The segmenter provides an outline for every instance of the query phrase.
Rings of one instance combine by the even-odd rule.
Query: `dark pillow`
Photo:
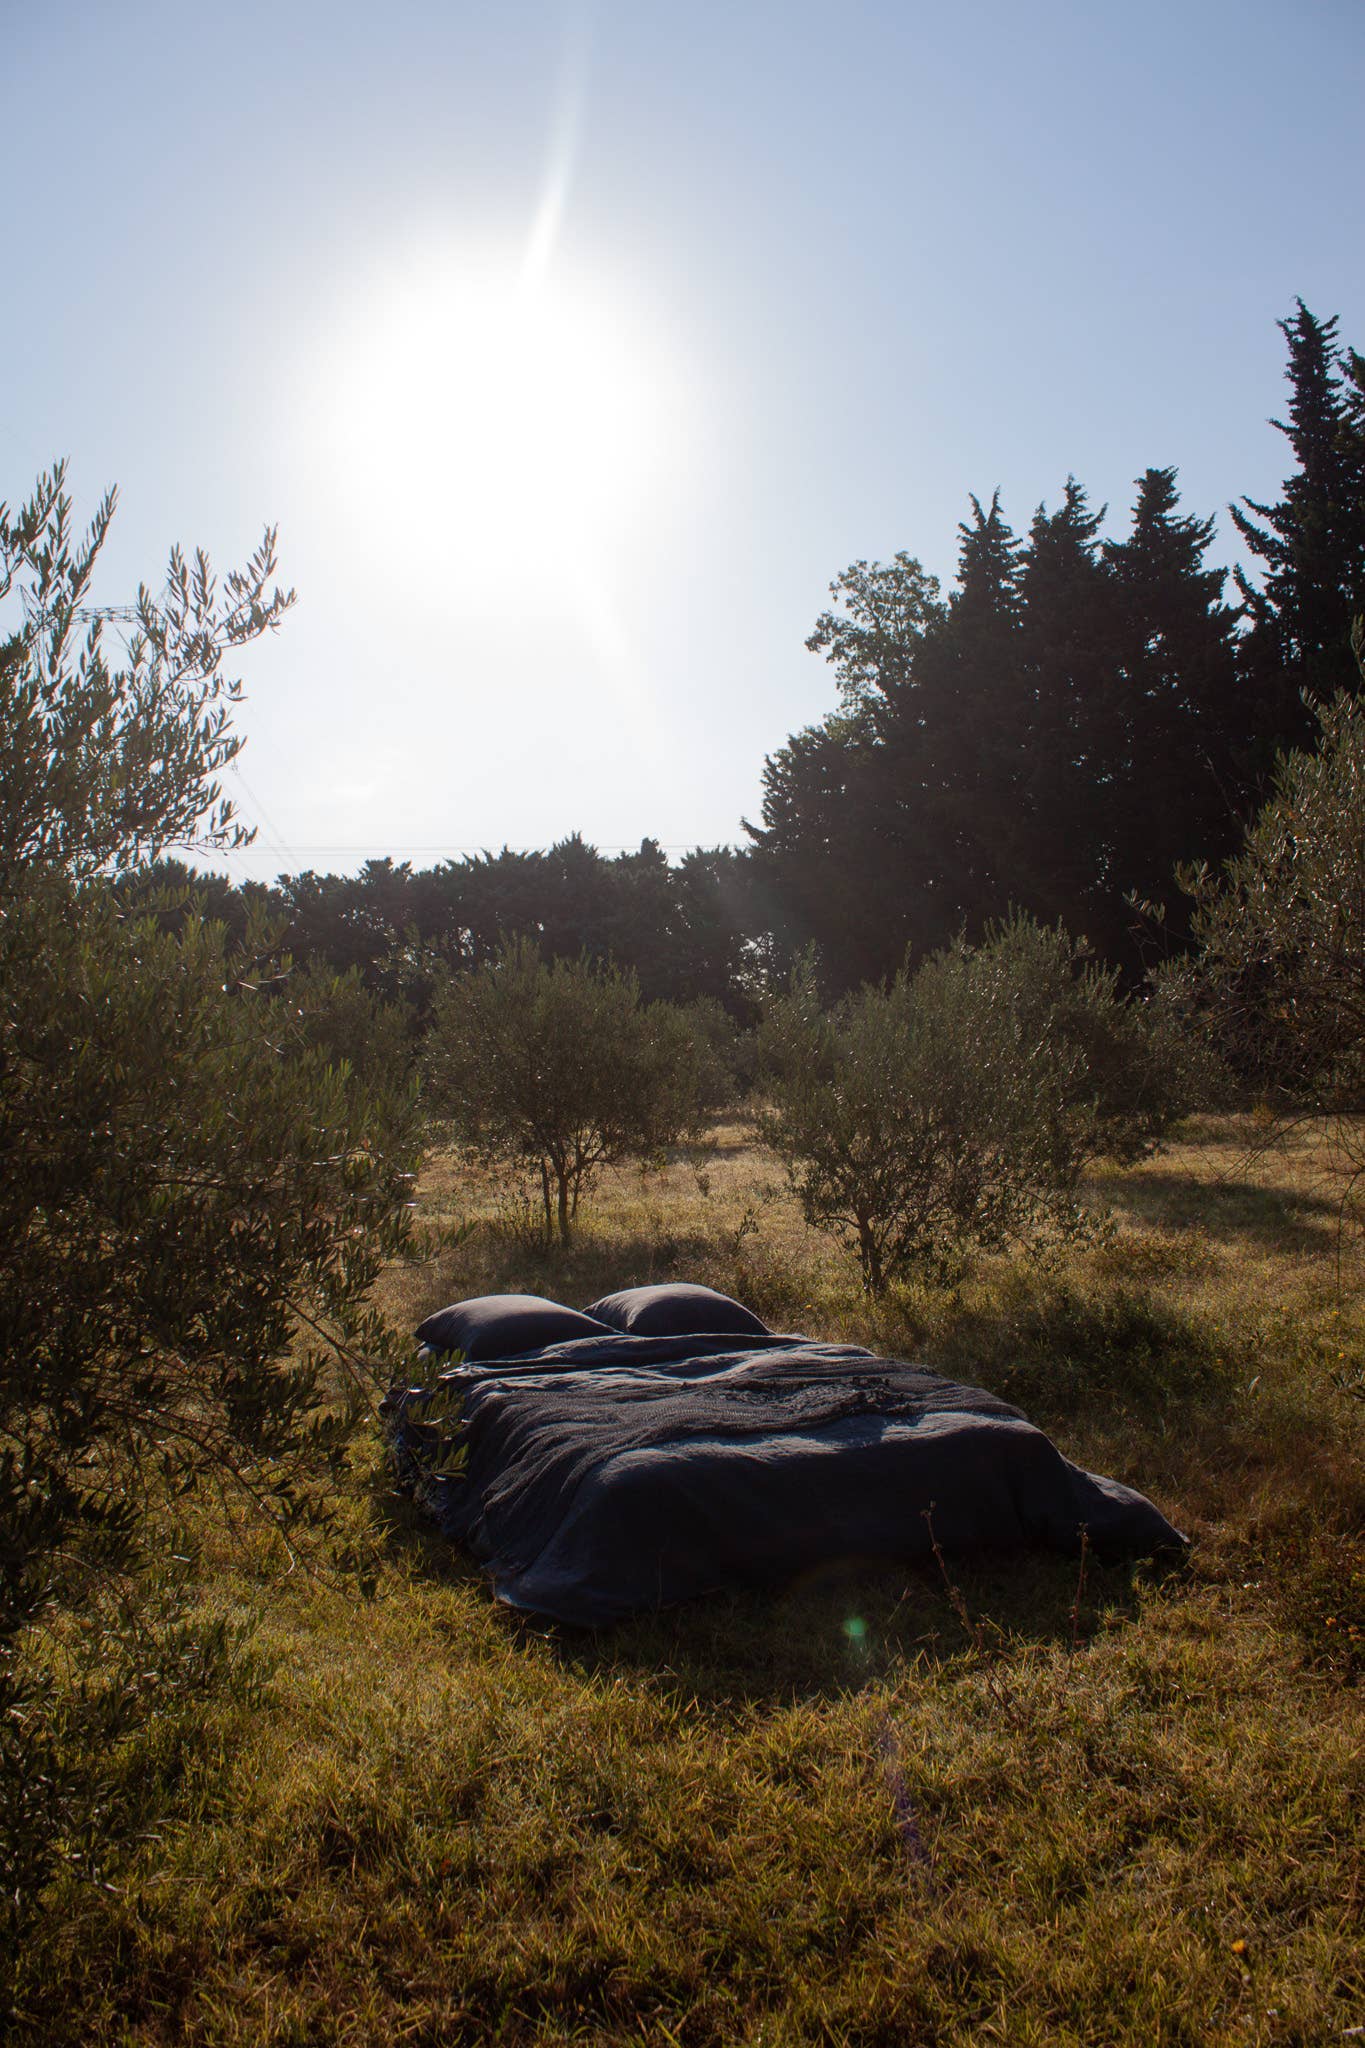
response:
[[[612,1334],[609,1326],[573,1309],[532,1295],[510,1294],[472,1298],[448,1306],[428,1317],[416,1330],[417,1341],[436,1351],[460,1351],[466,1361],[514,1357],[571,1339]]]
[[[708,1287],[686,1283],[673,1283],[638,1287],[614,1293],[592,1304],[585,1313],[622,1332],[636,1336],[713,1335],[751,1335],[770,1334],[766,1325],[743,1305]]]

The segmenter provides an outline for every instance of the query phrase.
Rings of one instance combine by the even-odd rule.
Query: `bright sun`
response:
[[[649,342],[624,299],[582,278],[573,282],[487,257],[465,256],[416,266],[377,284],[369,313],[349,336],[336,337],[335,370],[323,394],[328,434],[349,490],[402,513],[405,532],[446,585],[498,600],[525,583],[529,559],[541,589],[548,578],[574,589],[648,517],[651,490],[663,482],[671,440],[672,406],[663,352]]]

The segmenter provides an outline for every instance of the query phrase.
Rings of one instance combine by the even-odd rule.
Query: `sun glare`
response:
[[[616,551],[648,515],[651,492],[663,483],[670,441],[669,383],[660,349],[651,347],[626,301],[585,278],[571,282],[541,268],[468,257],[426,263],[377,287],[368,317],[335,351],[336,372],[324,397],[327,436],[350,490],[400,513],[425,566],[474,600],[524,586],[528,560],[534,558],[539,589],[548,577],[578,587],[608,551]]]

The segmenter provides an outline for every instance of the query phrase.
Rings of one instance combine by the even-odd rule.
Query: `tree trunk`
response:
[[[569,1174],[567,1167],[558,1170],[558,1224],[561,1243],[566,1246],[570,1243]]]
[[[545,1234],[548,1241],[553,1232],[553,1219],[550,1190],[550,1173],[547,1161],[542,1158],[540,1166],[545,1224]]]
[[[857,1220],[859,1239],[859,1252],[866,1291],[874,1295],[882,1294],[885,1283],[880,1250],[869,1220],[859,1216]]]

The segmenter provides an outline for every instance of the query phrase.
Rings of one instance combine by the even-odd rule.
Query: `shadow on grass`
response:
[[[721,1707],[839,1696],[965,1657],[1006,1660],[1027,1646],[1087,1640],[1103,1614],[1106,1626],[1137,1614],[1142,1587],[1184,1568],[1174,1560],[1106,1566],[1089,1556],[1082,1576],[1078,1560],[1042,1551],[946,1558],[946,1574],[932,1561],[835,1561],[771,1588],[719,1591],[597,1631],[568,1629],[544,1617],[497,1606],[483,1571],[467,1554],[439,1533],[420,1507],[378,1470],[371,1481],[373,1524],[381,1550],[407,1577],[426,1584],[475,1587],[512,1639],[546,1647],[566,1669],[607,1682],[625,1672],[673,1697]]]
[[[1105,1569],[1088,1559],[1083,1588],[1077,1561],[1042,1553],[948,1560],[951,1590],[935,1564],[831,1565],[778,1590],[721,1593],[645,1616],[597,1634],[555,1630],[519,1619],[512,1626],[539,1634],[568,1669],[608,1684],[625,1670],[687,1704],[739,1710],[846,1696],[872,1685],[913,1684],[917,1671],[927,1678],[952,1661],[966,1659],[1006,1674],[1012,1657],[1033,1646],[1083,1644],[1098,1627],[1137,1616],[1142,1585],[1163,1569],[1146,1563]]]
[[[773,1587],[719,1591],[597,1630],[570,1629],[541,1616],[498,1606],[483,1572],[467,1554],[440,1534],[415,1503],[377,1476],[372,1489],[376,1532],[383,1552],[407,1577],[425,1584],[473,1587],[511,1640],[542,1648],[579,1677],[610,1683],[625,1674],[675,1699],[724,1709],[841,1696],[965,1658],[1003,1664],[1029,1646],[1086,1642],[1097,1628],[1136,1617],[1144,1587],[1185,1569],[1175,1558],[1108,1566],[1040,1551],[946,1558],[946,1572],[931,1560],[880,1562],[837,1560]]]
[[[386,1458],[378,1459],[366,1485],[369,1502],[371,1535],[380,1555],[414,1581],[427,1584],[487,1586],[483,1572],[466,1552],[444,1535],[416,1498],[397,1484]]]
[[[1121,1408],[1139,1429],[1166,1436],[1175,1417],[1224,1408],[1230,1383],[1244,1363],[1228,1334],[1140,1285],[1102,1281],[1082,1285],[1018,1264],[1001,1273],[988,1288],[943,1312],[924,1347],[935,1367],[954,1378],[982,1383],[1018,1406],[1043,1427]]]
[[[1336,1238],[1339,1205],[1331,1199],[1246,1180],[1197,1181],[1182,1173],[1143,1172],[1105,1178],[1101,1185],[1106,1203],[1117,1212],[1146,1224],[1170,1228],[1198,1225],[1208,1237],[1229,1242],[1249,1242],[1261,1248],[1291,1254],[1323,1250]]]

